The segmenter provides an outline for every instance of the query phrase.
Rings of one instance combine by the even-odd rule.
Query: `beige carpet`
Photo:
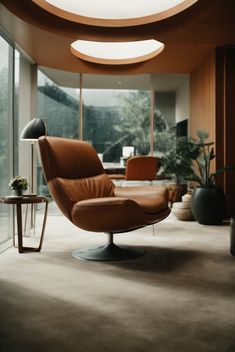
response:
[[[81,261],[73,258],[71,254],[73,250],[89,245],[100,245],[106,241],[105,235],[88,233],[79,230],[61,216],[51,215],[48,220],[44,245],[41,253],[19,254],[14,247],[0,254],[0,310],[1,314],[0,327],[0,352],[7,352],[94,352],[98,351],[109,352],[155,351],[162,352],[205,352],[215,351],[222,352],[235,352],[235,258],[229,254],[229,226],[205,226],[192,222],[180,222],[172,216],[155,226],[155,235],[153,236],[151,227],[126,234],[116,236],[116,242],[138,246],[145,249],[145,255],[131,261],[102,263]],[[29,242],[35,242],[38,235],[25,239]]]

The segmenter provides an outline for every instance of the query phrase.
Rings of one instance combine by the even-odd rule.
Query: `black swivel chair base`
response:
[[[108,242],[105,246],[103,246],[92,248],[86,248],[79,250],[75,250],[72,254],[74,258],[80,259],[96,261],[119,261],[124,260],[133,259],[140,256],[144,254],[144,250],[138,248],[126,246],[118,246],[113,243],[113,234],[108,234],[109,237]]]

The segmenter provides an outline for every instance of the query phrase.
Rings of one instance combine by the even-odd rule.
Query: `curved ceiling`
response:
[[[151,39],[147,40],[127,42],[100,42],[79,40],[72,43],[70,47],[72,54],[81,59],[91,62],[100,64],[113,65],[118,65],[138,63],[144,61],[148,60],[156,56],[161,53],[164,48],[164,44],[158,41]]]
[[[160,21],[132,27],[122,27],[118,28],[91,26],[73,22],[54,15],[31,1],[25,0],[0,0],[0,23],[1,27],[35,63],[41,66],[73,72],[112,74],[170,73],[188,73],[195,69],[206,56],[216,47],[235,44],[235,23],[234,19],[235,5],[235,0],[200,0],[182,12]],[[82,60],[71,54],[70,47],[71,43],[79,39],[97,41],[129,41],[151,39],[159,40],[165,44],[165,48],[160,55],[147,61],[130,65],[100,65]]]
[[[12,13],[19,18],[37,28],[66,37],[73,39],[72,41],[78,39],[99,41],[121,41],[150,39],[151,38],[165,42],[164,37],[175,36],[177,32],[188,27],[198,22],[214,9],[222,0],[199,0],[183,11],[164,19],[143,25],[136,25],[133,27],[104,27],[80,23],[75,22],[70,19],[66,19],[46,10],[34,1],[22,0],[1,0],[1,3]],[[36,0],[39,1],[45,3],[43,0]],[[68,1],[62,1],[65,3]]]
[[[36,4],[54,15],[58,16],[67,20],[92,26],[113,27],[118,27],[142,25],[148,23],[159,21],[174,15],[186,9],[198,1],[199,0],[161,0],[163,1],[148,0],[147,4],[145,0],[126,0],[124,5],[115,0],[66,0],[31,0]]]

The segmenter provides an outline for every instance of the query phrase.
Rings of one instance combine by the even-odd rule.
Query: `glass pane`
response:
[[[155,97],[154,120],[154,151],[157,156],[160,156],[168,151],[175,146],[176,136],[181,135],[187,131],[185,120],[187,121],[189,114],[189,79],[187,74],[156,74],[154,77]]]
[[[5,196],[9,192],[8,188],[8,184],[11,174],[11,163],[12,159],[11,152],[11,143],[10,132],[12,127],[11,122],[12,122],[11,113],[12,110],[11,107],[12,98],[11,93],[11,76],[12,68],[9,63],[10,61],[10,54],[12,58],[12,49],[6,41],[0,36],[0,151],[1,149],[0,158],[0,196]],[[12,222],[11,207],[4,205],[0,205],[0,242],[1,244],[9,238],[12,230]]]
[[[187,135],[187,120],[189,116],[189,80],[188,75],[184,74],[183,75],[177,74],[158,74],[154,76],[155,97],[154,122],[154,154],[162,159],[161,160],[162,167],[159,173],[169,178],[174,182],[185,182],[182,175],[181,159],[175,157],[179,155],[176,149],[177,139],[180,136]]]
[[[38,74],[38,94],[37,98],[38,108],[37,117],[44,119],[47,125],[47,134],[51,136],[59,136],[61,137],[79,139],[79,90],[76,88],[70,88],[59,85],[53,81],[42,72],[39,69]],[[37,174],[38,192],[43,195],[47,195],[49,194],[40,165],[38,165]],[[57,78],[60,76],[58,70]]]
[[[58,136],[70,138],[79,138],[79,97],[77,89],[60,86],[47,77],[47,76],[40,71],[38,71],[38,117],[45,119],[47,124],[48,135],[54,136]]]
[[[102,76],[84,75],[84,83],[82,92],[84,107],[84,131],[83,138],[92,144],[104,162],[119,162],[129,156],[136,154],[142,155],[149,154],[150,148],[150,78],[148,75],[138,76]]]
[[[20,54],[16,49],[15,52],[15,83],[14,106],[14,133],[14,175],[18,175],[19,171],[19,160],[18,156],[19,148],[19,99],[19,78],[20,80],[19,74],[20,68],[19,70],[20,60]]]

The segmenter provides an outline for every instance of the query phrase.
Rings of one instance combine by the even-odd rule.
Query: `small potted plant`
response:
[[[25,177],[17,176],[13,178],[12,177],[9,183],[9,188],[12,190],[14,190],[17,196],[21,196],[26,189],[27,191],[28,186],[28,182],[26,178]]]
[[[208,132],[201,130],[197,130],[197,139],[191,139],[191,143],[195,145],[199,152],[197,156],[193,158],[197,167],[190,176],[187,176],[187,180],[195,182],[199,184],[193,191],[191,208],[192,206],[192,212],[197,221],[202,224],[214,225],[222,223],[225,213],[225,197],[223,188],[216,186],[216,176],[226,171],[235,169],[234,166],[226,166],[214,172],[211,172],[211,162],[215,157],[214,146],[214,142],[206,142],[209,136]]]

